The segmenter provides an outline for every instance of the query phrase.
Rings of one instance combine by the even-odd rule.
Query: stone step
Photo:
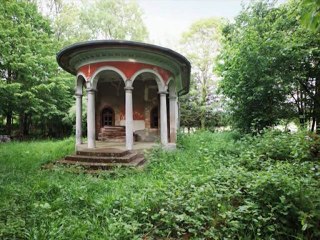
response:
[[[89,156],[106,157],[122,157],[132,153],[133,152],[131,152],[127,150],[121,150],[109,148],[105,149],[101,149],[93,150],[86,149],[88,150],[82,150],[76,151],[76,155]]]
[[[100,129],[100,132],[105,133],[125,133],[125,130],[112,130]]]
[[[101,128],[110,129],[125,129],[125,126],[104,126]]]
[[[144,165],[145,160],[143,157],[139,157],[128,163],[109,163],[89,162],[83,162],[68,160],[60,160],[56,162],[59,164],[71,166],[79,166],[85,169],[97,169],[106,170],[111,169],[117,167],[137,167],[142,165],[143,163]]]
[[[123,127],[103,127],[99,130],[101,131],[110,132],[125,132],[125,128]]]
[[[74,155],[70,155],[65,157],[65,160],[69,161],[80,162],[85,162],[104,163],[128,163],[134,160],[139,157],[143,157],[142,156],[136,153],[131,153],[131,154],[121,157],[110,157],[92,156]]]
[[[117,142],[121,143],[125,142],[126,138],[125,126],[105,126],[101,128],[99,133],[98,134],[98,140],[108,142]]]
[[[125,132],[114,132],[110,133],[106,132],[101,132],[97,135],[100,136],[112,136],[110,137],[119,136],[125,136]]]
[[[121,138],[123,137],[119,138],[119,137],[116,138],[102,137],[97,139],[100,141],[109,142],[124,143],[125,141],[125,137]]]

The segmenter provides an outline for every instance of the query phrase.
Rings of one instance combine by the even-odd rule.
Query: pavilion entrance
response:
[[[114,126],[115,121],[115,117],[113,109],[109,107],[108,107],[104,109],[101,114],[102,120],[101,118],[102,124],[102,126]]]

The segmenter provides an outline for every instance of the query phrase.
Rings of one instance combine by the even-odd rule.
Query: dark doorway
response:
[[[112,108],[108,107],[109,108],[105,108],[102,112],[102,126],[114,126],[115,116],[114,117],[114,112]]]
[[[158,124],[159,118],[158,107],[155,107],[151,110],[150,115],[150,122],[151,128],[158,128],[159,125]]]

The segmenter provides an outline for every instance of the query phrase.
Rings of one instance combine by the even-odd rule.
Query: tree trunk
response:
[[[320,104],[319,106],[320,98],[320,80],[318,76],[315,81],[315,94],[314,109],[314,113],[316,124],[316,134],[320,134]]]
[[[312,122],[310,131],[313,132],[314,132],[315,128],[315,118],[313,115],[312,120]]]
[[[12,111],[10,111],[10,112],[6,114],[6,133],[7,135],[11,135],[12,131]]]
[[[6,133],[7,135],[11,135],[12,131],[12,122],[13,114],[12,110],[9,110],[10,108],[7,110],[6,117]],[[12,73],[11,69],[6,70],[8,71],[8,76],[6,80],[7,85],[12,83]]]
[[[25,136],[29,135],[29,115],[25,113],[20,113],[19,116],[19,129],[20,135],[21,137],[25,137]]]
[[[300,125],[303,129],[305,126],[305,113],[304,104],[303,104],[305,100],[303,94],[303,90],[301,86],[300,89],[298,96],[299,94],[300,96],[298,97],[299,101],[298,107],[299,115]]]
[[[201,105],[201,109],[200,124],[201,129],[205,129],[206,127],[206,114],[207,108],[206,110],[208,93],[207,85],[207,81],[204,77],[203,82],[201,87],[202,87]]]
[[[24,115],[23,128],[23,135],[27,136],[28,134],[29,136],[29,115],[25,113]]]

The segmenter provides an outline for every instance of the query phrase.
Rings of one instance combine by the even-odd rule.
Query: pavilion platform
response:
[[[78,145],[76,147],[76,151],[90,151],[94,152],[105,151],[115,151],[122,150],[122,151],[126,150],[126,146],[125,143],[121,142],[112,142],[100,141],[96,141],[96,148],[92,149],[90,149],[89,150],[88,145],[86,142]],[[144,152],[142,151],[150,149],[158,145],[158,143],[152,142],[134,142],[133,145],[133,151]]]
[[[59,160],[55,162],[55,165],[61,165],[80,172],[92,173],[94,174],[102,172],[104,170],[111,170],[117,168],[128,167],[139,168],[143,167],[146,161],[144,155],[145,151],[151,150],[154,147],[158,145],[158,143],[150,142],[134,142],[132,150],[127,150],[124,142],[114,142],[96,141],[96,148],[88,148],[87,142],[76,146],[75,154],[66,156],[64,159]]]

